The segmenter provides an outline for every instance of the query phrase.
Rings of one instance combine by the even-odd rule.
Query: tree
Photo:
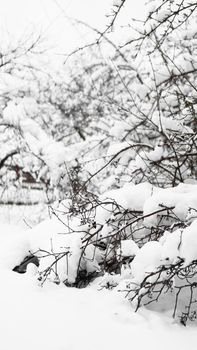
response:
[[[59,223],[58,230],[62,235],[55,234],[41,246],[31,251],[40,259],[39,278],[42,285],[48,278],[57,283],[63,282],[67,285],[85,286],[96,277],[102,276],[101,288],[116,288],[124,290],[137,309],[142,305],[149,305],[166,295],[172,301],[173,317],[179,316],[183,325],[196,318],[196,265],[197,257],[195,231],[197,206],[196,163],[197,152],[196,135],[196,34],[196,2],[186,0],[166,1],[149,1],[147,20],[135,32],[131,31],[132,38],[116,46],[110,38],[110,32],[127,1],[115,1],[111,21],[103,32],[98,32],[97,47],[92,56],[84,61],[85,54],[80,51],[74,55],[75,66],[69,70],[63,65],[58,71],[52,70],[47,76],[33,70],[36,81],[36,93],[31,92],[36,102],[37,109],[25,108],[27,96],[7,102],[3,111],[3,119],[9,126],[9,133],[16,133],[23,152],[27,158],[28,170],[35,180],[44,184],[49,194],[53,191],[53,196],[50,200],[50,210],[55,221]],[[107,40],[116,52],[110,59],[103,58],[99,50],[102,46],[102,40]],[[23,118],[12,118],[20,108],[26,111]],[[3,168],[8,161],[6,154],[2,159]],[[61,202],[51,205],[52,200],[63,198]],[[10,153],[12,158],[17,155]]]

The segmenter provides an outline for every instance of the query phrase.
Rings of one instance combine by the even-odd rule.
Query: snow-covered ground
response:
[[[48,210],[47,205],[41,202],[40,204],[32,205],[0,205],[0,223],[3,224],[7,224],[16,225],[20,227],[26,229],[24,228],[32,227],[41,221],[45,219],[48,215]]]
[[[189,346],[190,350],[196,349],[196,341],[197,337],[196,328],[192,323],[186,327],[182,326],[176,322],[167,314],[148,310],[142,308],[136,313],[131,305],[121,292],[101,289],[97,280],[89,287],[81,289],[67,287],[63,284],[57,285],[47,281],[41,288],[31,268],[24,274],[19,274],[11,270],[12,265],[22,258],[24,253],[29,249],[27,242],[31,230],[24,230],[17,226],[1,224],[0,229],[0,268],[1,278],[0,301],[0,349],[5,350],[74,350],[111,349],[115,350],[131,348],[158,350],[175,349],[184,350]],[[41,233],[44,227],[42,223],[37,229]]]
[[[145,310],[135,313],[128,302],[120,293],[108,291],[98,291],[93,288],[77,289],[54,285],[50,283],[41,288],[37,286],[33,277],[19,274],[1,269],[1,278],[2,282],[0,296],[0,327],[1,331],[0,346],[2,350],[44,350],[64,350],[121,349],[132,348],[157,350],[175,349],[184,350],[189,346],[190,350],[196,349],[196,328],[189,327],[185,328],[174,323],[169,319],[159,314]]]

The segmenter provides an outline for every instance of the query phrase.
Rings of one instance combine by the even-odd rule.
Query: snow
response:
[[[0,232],[0,266],[2,266],[6,269],[12,269],[17,265],[28,255],[29,255],[30,246],[27,232],[22,232],[22,230],[18,227],[14,225],[8,225],[4,224],[3,226],[1,223]]]
[[[122,121],[116,121],[113,126],[110,130],[110,135],[113,136],[118,139],[123,138],[124,134],[125,135],[129,128],[129,126],[126,122]]]
[[[163,147],[159,146],[156,146],[154,150],[155,151],[152,151],[148,153],[147,154],[147,158],[150,160],[155,162],[160,160],[162,157],[164,152]]]
[[[180,250],[180,255],[185,261],[185,266],[189,265],[192,261],[197,259],[197,236],[196,232],[197,226],[197,220],[194,220],[192,224],[183,231],[181,239]]]
[[[127,165],[128,159],[136,157],[135,156],[135,152],[132,147],[132,144],[129,144],[126,142],[117,143],[119,142],[110,144],[110,146],[107,152],[107,156],[109,157],[113,157],[116,156],[115,159],[116,160],[121,160],[121,163],[126,163]]]
[[[138,251],[139,248],[138,247],[136,243],[132,240],[121,240],[120,246],[119,253],[122,257],[130,257],[135,256]]]
[[[181,220],[185,220],[191,216],[190,211],[189,213],[190,208],[197,209],[197,185],[193,184],[185,184],[183,183],[173,188],[160,189],[151,197],[146,200],[144,204],[143,210],[145,215],[147,215],[156,211],[163,208],[163,209],[168,208],[172,208],[172,212]],[[152,225],[157,221],[158,213],[146,218],[146,224]]]
[[[189,343],[191,350],[196,349],[196,330],[192,326],[186,329],[175,323],[167,316],[149,310],[143,309],[135,313],[128,300],[124,299],[124,294],[104,289],[98,292],[96,283],[85,289],[68,288],[63,285],[57,286],[48,282],[41,288],[37,283],[35,277],[35,270],[29,265],[27,274],[21,275],[9,270],[0,262],[0,268],[2,284],[0,294],[0,303],[1,315],[0,320],[1,338],[0,342],[1,348],[7,350],[18,349],[22,350],[29,349],[45,350],[82,349],[114,349],[126,348],[130,343],[139,349],[170,349],[174,348],[174,343],[179,350],[183,350]],[[9,234],[13,236],[13,227],[0,226],[5,235]],[[151,259],[151,263],[155,263],[156,255],[153,259],[149,253],[153,252],[153,242],[150,252],[146,251],[146,257]],[[1,238],[1,247],[6,247]]]
[[[135,283],[141,283],[142,281],[146,276],[148,274],[153,271],[154,272],[157,267],[161,265],[161,254],[162,248],[159,242],[155,241],[151,241],[151,242],[146,243],[143,247],[138,250],[136,255],[134,259],[131,264],[131,270],[134,277]]]
[[[180,257],[180,248],[182,237],[182,230],[177,230],[172,233],[166,231],[162,237],[161,236],[160,243],[162,244],[162,248],[161,259],[162,263],[169,264],[174,264],[178,261],[178,257]]]
[[[171,12],[171,9],[169,8],[165,8],[167,9],[162,9],[162,10],[158,12],[157,16],[155,16],[158,21],[161,22],[163,21],[170,16]]]
[[[139,211],[143,210],[143,208],[145,201],[149,199],[153,194],[156,190],[156,187],[151,185],[147,182],[144,182],[137,185],[135,185],[132,183],[126,184],[121,188],[116,190],[112,190],[104,193],[101,197],[101,200],[105,200],[109,199],[113,200],[119,205],[126,209],[135,210],[139,210]],[[98,212],[102,211],[103,213],[104,209],[104,205],[103,208],[98,208]],[[102,215],[100,214],[96,214],[100,217]]]
[[[180,258],[184,259],[184,266],[188,266],[189,264],[197,259],[197,236],[196,232],[197,226],[197,218],[187,228],[183,229],[179,229],[171,233],[167,232],[166,231],[159,241],[162,245],[161,262],[167,264],[173,264],[180,260]]]
[[[89,272],[99,271],[100,269],[98,263],[100,256],[99,251],[91,245],[86,248],[84,257],[80,259],[83,246],[82,241],[86,234],[87,226],[83,227],[77,218],[71,219],[69,221],[68,217],[61,216],[59,221],[55,216],[42,222],[29,231],[30,252],[35,252],[38,257],[41,257],[38,271],[42,276],[49,266],[56,266],[56,272],[55,274],[53,268],[48,276],[52,282],[56,280],[57,274],[61,282],[67,281],[72,284],[76,279],[79,266]],[[60,258],[56,264],[57,257],[61,257]]]
[[[144,151],[140,151],[137,155],[135,159],[136,163],[136,166],[144,171],[148,169],[147,168],[151,167],[151,162],[155,162],[160,161],[165,154],[163,146],[157,145],[153,151],[148,152]]]
[[[61,260],[58,273],[62,282],[66,277],[72,283],[75,278],[77,265],[83,232],[87,227],[80,226],[79,221],[75,218],[69,222],[70,230],[75,230],[74,234],[69,234],[69,228],[55,217],[44,221],[32,229],[25,229],[12,225],[0,224],[0,270],[2,282],[0,294],[0,303],[1,315],[0,319],[1,337],[0,343],[2,348],[7,350],[18,349],[56,350],[71,349],[93,349],[110,348],[117,349],[128,346],[131,342],[141,350],[145,347],[152,350],[163,349],[173,349],[175,344],[178,349],[184,349],[189,342],[191,350],[196,349],[196,327],[189,326],[185,329],[171,318],[171,295],[163,296],[163,309],[154,307],[151,309],[142,307],[136,314],[134,308],[125,297],[125,293],[120,291],[122,286],[128,282],[140,283],[147,274],[155,270],[164,263],[174,263],[178,255],[186,260],[184,264],[188,264],[197,257],[197,248],[196,235],[197,219],[185,230],[177,230],[171,233],[166,231],[159,242],[155,241],[147,242],[141,249],[131,240],[122,240],[119,253],[125,258],[135,256],[129,267],[123,268],[120,275],[106,275],[95,280],[90,286],[83,289],[70,288],[61,283],[57,286],[48,280],[41,287],[37,280],[37,274],[48,266],[48,262],[42,258],[39,268],[32,264],[28,265],[26,274],[20,275],[10,270],[28,254],[29,250],[41,248],[51,250],[51,238],[54,251],[59,250],[65,251],[65,247],[69,245],[69,249],[77,253],[70,256],[70,276],[65,270],[65,259]],[[87,260],[82,261],[88,272],[99,268],[97,263],[98,257],[93,261],[93,252],[90,245],[87,251]],[[141,188],[140,192],[144,193],[146,188],[148,194],[152,197],[151,188],[145,183],[143,186],[130,185],[130,189]],[[188,184],[181,189],[187,193],[192,185]],[[65,224],[67,220],[65,215],[59,215]],[[114,286],[111,291],[106,288],[108,284]],[[63,208],[68,207],[70,203],[64,202]],[[149,278],[149,282],[154,280]]]
[[[83,240],[87,238],[88,233],[93,234],[101,225],[100,237],[104,238],[114,232],[113,222],[113,213],[117,205],[121,207],[125,210],[141,211],[142,219],[145,214],[144,223],[147,227],[157,223],[159,213],[155,213],[166,207],[171,208],[172,212],[181,220],[185,220],[188,216],[189,207],[195,209],[196,193],[196,184],[181,184],[177,187],[166,189],[159,189],[145,182],[138,185],[128,184],[119,189],[108,192],[99,198],[104,203],[97,208],[95,219],[97,226],[96,228],[86,225],[82,225],[78,217],[70,217],[69,214],[65,214],[65,206],[69,208],[70,202],[66,201],[57,207],[59,211],[57,216],[53,214],[51,218],[42,222],[33,228],[14,235],[15,228],[9,230],[9,235],[6,228],[2,228],[1,238],[2,242],[1,249],[2,262],[8,268],[12,268],[18,264],[27,256],[29,251],[33,252],[37,252],[38,256],[42,256],[44,252],[49,252],[48,256],[41,259],[39,271],[42,275],[49,266],[53,266],[55,262],[54,253],[61,257],[56,265],[59,278],[62,282],[66,280],[70,283],[74,283],[76,278],[80,260],[81,252],[83,248]],[[195,228],[196,226],[196,220],[194,217],[192,225],[182,231],[178,230],[174,232],[170,233],[166,231],[159,243],[152,241],[147,243],[139,249],[135,242],[130,239],[121,241],[120,246],[119,253],[122,257],[135,256],[131,266],[132,273],[135,278],[142,280],[146,274],[164,263],[175,263],[179,257],[184,259],[187,265],[197,257]],[[85,254],[80,264],[82,268],[89,272],[99,271],[99,263],[102,259],[102,252],[91,244],[86,247]],[[50,280],[54,280],[55,276],[51,270]],[[112,224],[109,223],[109,219],[112,220]]]
[[[121,5],[122,1],[123,0],[113,0],[113,6],[115,6],[119,7]]]
[[[143,310],[138,314],[133,312],[128,302],[120,294],[109,291],[97,291],[90,288],[81,290],[48,284],[41,288],[36,285],[34,279],[28,276],[22,276],[14,273],[1,270],[1,277],[4,282],[1,288],[1,294],[0,303],[1,315],[0,319],[1,337],[0,341],[2,349],[8,350],[17,349],[23,350],[27,349],[31,350],[35,349],[39,350],[44,349],[48,350],[79,349],[90,350],[93,346],[95,350],[106,349],[115,349],[126,348],[131,343],[141,349],[147,348],[155,350],[159,348],[163,350],[167,348],[172,349],[176,345],[179,350],[185,349],[189,342],[191,350],[195,349],[196,335],[196,330],[191,328],[186,329],[170,322],[167,318],[161,319],[157,313],[151,313]]]
[[[175,132],[188,133],[193,133],[192,129],[186,126],[181,122],[177,121],[179,120],[173,120],[175,119],[165,117],[163,114],[156,111],[157,112],[154,112],[152,117],[152,121],[159,129],[159,130],[167,132],[171,131]],[[159,83],[161,83],[167,79],[167,77],[166,77],[162,79],[164,80],[160,80]]]
[[[34,226],[45,219],[48,215],[48,209],[47,205],[43,202],[41,196],[39,197],[40,203],[36,205],[9,205],[3,204],[5,205],[0,206],[0,219],[1,225],[4,224],[8,224],[12,225],[26,229]],[[36,198],[38,201],[38,194],[37,192]],[[32,192],[31,194],[31,201],[32,199]],[[22,198],[24,198],[23,195]]]

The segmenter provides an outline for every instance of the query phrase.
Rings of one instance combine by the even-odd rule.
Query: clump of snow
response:
[[[159,146],[156,146],[154,150],[146,154],[148,159],[151,161],[155,161],[154,162],[161,160],[162,157],[164,152],[163,147]]]
[[[162,22],[170,16],[172,12],[171,11],[170,7],[166,8],[165,8],[159,11],[158,12],[155,16],[155,19],[160,22]]]
[[[145,151],[140,151],[135,158],[136,166],[144,171],[148,168],[151,167],[151,162],[155,162],[160,161],[165,154],[165,152],[163,146],[159,145],[157,145],[154,150],[149,152]]]
[[[185,184],[183,183],[173,188],[159,189],[153,196],[149,198],[145,201],[143,209],[144,209],[144,214],[147,215],[163,208],[165,211],[165,208],[171,208],[171,211],[181,220],[186,220],[190,208],[194,208],[197,209],[197,186],[194,184]],[[156,224],[157,220],[159,214],[155,214],[145,219],[146,224],[152,225]]]
[[[156,9],[157,8],[156,3],[152,1],[153,2],[147,2],[145,5],[147,6],[145,8],[148,14],[149,14],[153,13]]]
[[[192,129],[186,126],[182,123],[177,120],[175,120],[171,118],[165,117],[163,114],[156,111],[155,113],[154,111],[152,118],[152,122],[157,126],[160,131],[171,132],[175,131],[173,132],[189,133],[193,133]]]
[[[137,245],[134,241],[130,239],[131,240],[121,240],[120,244],[120,248],[118,252],[118,254],[119,254],[123,257],[130,257],[135,256],[139,249]]]
[[[36,253],[40,260],[38,271],[44,278],[47,272],[47,277],[54,281],[58,275],[59,281],[64,282],[74,283],[77,276],[78,270],[84,270],[88,273],[100,270],[98,263],[99,259],[101,259],[101,252],[92,245],[87,246],[82,257],[83,247],[83,242],[82,242],[88,231],[88,225],[84,226],[80,224],[80,220],[76,218],[71,219],[67,216],[59,215],[60,219],[59,220],[55,217],[44,221],[30,230],[30,243],[31,251]]]
[[[162,250],[161,259],[162,263],[169,264],[175,264],[178,260],[180,256],[180,250],[182,239],[182,230],[179,229],[171,233],[167,231],[166,231],[162,237],[161,236],[160,242],[162,245]]]
[[[105,193],[101,196],[101,200],[105,200],[110,199],[115,202],[119,205],[126,209],[141,211],[143,210],[143,206],[146,200],[154,194],[157,188],[153,186],[147,182],[146,182],[135,185],[132,183],[126,184],[121,188],[116,190],[112,190]],[[103,214],[99,214],[99,212],[105,210],[104,206],[103,208],[98,208],[97,215],[97,216],[101,216]]]
[[[197,219],[195,220],[194,220],[192,224],[183,231],[180,243],[180,257],[184,259],[185,260],[185,264],[186,266],[190,264],[192,261],[197,260]]]
[[[138,250],[134,259],[131,264],[130,263],[132,273],[135,280],[135,283],[141,283],[142,280],[149,274],[157,269],[157,267],[161,265],[162,247],[160,243],[156,241],[150,241],[152,242],[147,242],[143,247]]]
[[[110,130],[110,135],[113,136],[118,139],[123,137],[125,135],[129,128],[129,126],[126,122],[122,121],[116,121],[113,126]]]
[[[20,125],[20,119],[22,118],[21,111],[14,102],[11,101],[5,109],[4,109],[3,113],[3,117],[4,121],[10,125],[12,125],[18,128]]]

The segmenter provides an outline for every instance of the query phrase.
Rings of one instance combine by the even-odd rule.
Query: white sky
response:
[[[112,0],[0,0],[0,15],[1,43],[6,36],[7,32],[11,38],[16,37],[20,38],[20,36],[26,32],[36,32],[38,31],[44,34],[48,39],[57,54],[67,53],[75,49],[76,47],[81,46],[90,42],[93,36],[87,28],[80,27],[72,25],[65,17],[65,15],[79,19],[99,29],[104,29],[109,20],[105,15],[110,13],[112,2]],[[144,11],[144,0],[127,0],[125,8],[122,11],[120,18],[119,23],[124,25],[129,23],[131,17],[141,18]]]

